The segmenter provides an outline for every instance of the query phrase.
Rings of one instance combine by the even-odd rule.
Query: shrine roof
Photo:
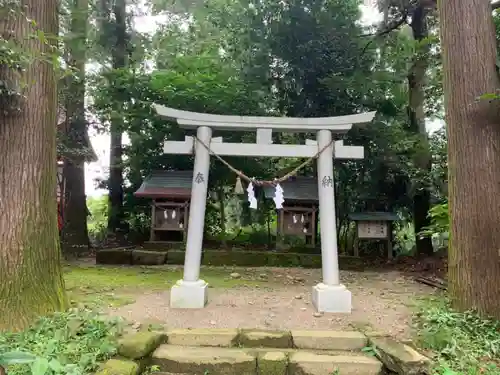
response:
[[[317,179],[314,177],[308,177],[298,176],[289,179],[280,184],[283,190],[283,194],[285,201],[299,201],[318,202],[318,190]],[[274,198],[275,190],[274,186],[264,186],[264,190],[265,198],[270,199]]]
[[[191,194],[193,172],[192,170],[186,171],[172,171],[162,170],[153,172],[147,177],[146,177],[138,190],[133,194],[139,197],[154,198],[189,198]]]
[[[352,213],[348,215],[349,219],[355,221],[396,221],[400,219],[397,214],[393,212],[387,212],[379,211],[377,212],[364,212]]]

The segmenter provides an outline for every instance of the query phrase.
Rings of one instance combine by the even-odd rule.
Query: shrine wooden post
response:
[[[315,307],[319,312],[349,313],[351,309],[351,293],[340,281],[339,275],[333,168],[333,158],[344,159],[362,159],[364,155],[364,147],[344,145],[342,140],[332,141],[332,133],[343,134],[350,130],[353,125],[367,123],[373,119],[375,112],[335,117],[311,118],[292,118],[215,115],[183,111],[154,104],[155,109],[159,115],[165,118],[176,120],[181,128],[197,129],[197,138],[186,136],[184,141],[164,141],[164,153],[195,155],[189,226],[184,267],[184,277],[172,287],[170,303],[172,308],[203,308],[207,302],[207,283],[199,278],[200,270],[210,156],[209,148],[212,153],[221,156],[274,157],[285,157],[308,158],[314,157],[321,151],[318,160],[318,188],[321,229],[322,282],[313,287],[312,300]],[[281,132],[317,132],[316,140],[307,140],[305,145],[273,144],[272,131]],[[232,131],[256,130],[256,143],[224,143],[222,137],[212,138],[211,134],[213,129]]]

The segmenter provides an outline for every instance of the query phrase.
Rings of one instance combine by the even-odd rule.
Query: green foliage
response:
[[[398,255],[413,255],[415,250],[416,243],[415,232],[414,227],[412,223],[397,223],[395,229],[395,239],[394,237],[395,244],[394,249]]]
[[[432,189],[433,198],[437,201],[442,202],[447,201],[448,193],[448,174],[447,141],[446,129],[444,127],[430,134],[429,144],[432,157],[432,165],[430,177],[430,181]]]
[[[162,142],[166,139],[182,139],[185,134],[175,123],[166,123],[156,115],[151,107],[151,103],[155,102],[181,109],[202,112],[217,113],[260,114],[259,98],[252,95],[252,87],[240,79],[236,70],[214,56],[193,56],[187,55],[173,59],[168,62],[168,69],[155,71],[151,74],[143,72],[116,71],[108,73],[116,76],[112,81],[119,85],[110,86],[99,80],[94,92],[94,109],[105,123],[119,117],[122,121],[123,130],[128,132],[132,143],[124,149],[127,159],[125,166],[126,176],[131,185],[126,189],[125,206],[132,231],[144,236],[149,232],[150,210],[148,200],[135,198],[132,194],[139,186],[143,178],[156,169],[192,169],[190,158],[176,155],[164,155]],[[235,175],[213,158],[211,169],[211,184],[229,182],[234,183]],[[265,167],[271,163],[267,160],[236,160],[229,157],[227,160],[237,168],[243,168],[243,163],[254,165],[255,176],[265,176]],[[244,133],[229,134],[225,139],[239,141],[248,136]],[[115,102],[126,100],[121,112],[117,112]],[[215,210],[208,209],[207,218]],[[122,96],[123,91],[127,91],[127,97]]]
[[[431,219],[431,224],[422,231],[421,230],[420,235],[430,237],[436,234],[449,233],[449,229],[450,222],[449,215],[448,202],[443,204],[437,205],[431,208],[429,212],[429,215]]]
[[[136,35],[144,54],[127,69],[102,69],[92,81],[93,111],[101,121],[101,130],[106,131],[110,122],[118,122],[131,141],[124,149],[124,168],[127,184],[124,203],[131,234],[147,239],[150,217],[149,200],[136,198],[132,194],[148,174],[155,169],[192,169],[192,157],[163,154],[164,139],[179,140],[192,133],[159,118],[150,107],[153,102],[184,110],[221,114],[294,116],[301,117],[334,116],[376,109],[378,115],[374,123],[362,129],[354,129],[347,134],[346,143],[365,146],[365,160],[335,161],[335,176],[341,239],[349,247],[351,230],[347,214],[357,211],[394,211],[411,221],[412,195],[422,186],[432,186],[434,199],[441,202],[446,194],[446,137],[439,133],[431,138],[430,146],[436,153],[437,167],[430,174],[417,166],[420,155],[425,156],[428,145],[407,129],[407,74],[415,54],[429,45],[438,43],[434,34],[419,43],[415,42],[404,33],[391,33],[381,42],[374,38],[367,46],[366,31],[359,23],[359,2],[355,0],[292,1],[285,3],[268,0],[257,2],[250,0],[208,0],[203,2],[189,2],[190,13],[176,13],[150,37]],[[235,203],[231,191],[236,176],[212,157],[209,189],[216,192],[221,186],[225,192],[226,223],[220,223],[220,202],[213,197],[207,206],[206,229],[208,235],[233,238],[241,227],[248,228],[247,233],[262,232],[262,240],[268,239],[267,220],[273,228],[273,214],[265,204],[259,204],[259,213],[251,213],[246,202]],[[280,177],[294,168],[302,160],[237,158],[227,157],[228,162],[249,176],[260,178]],[[437,67],[430,74],[427,114],[434,117],[441,109],[439,71]],[[315,134],[274,134],[275,143],[300,144]],[[254,141],[253,133],[222,133],[225,142]],[[172,2],[158,1],[153,4],[156,12],[171,11]],[[316,176],[315,162],[299,173]],[[142,62],[147,58],[154,59],[154,66],[147,69]]]
[[[96,370],[100,362],[110,357],[116,353],[117,339],[121,331],[121,322],[87,311],[71,310],[65,313],[60,313],[50,316],[41,318],[28,330],[18,333],[0,333],[0,357],[0,362],[6,364],[9,375],[54,375],[58,374],[71,375],[77,375],[90,374]]]
[[[15,28],[0,35],[0,104],[3,110],[8,113],[18,111],[24,98],[24,88],[31,83],[26,81],[23,74],[28,67],[35,62],[42,61],[49,64],[58,72],[62,72],[62,76],[69,72],[61,68],[59,59],[58,42],[58,35],[50,35],[39,29],[37,24],[37,20],[30,19],[25,15],[22,3],[18,0],[0,0],[0,18],[5,25],[19,23],[27,29],[26,35],[21,40],[19,35],[15,35]],[[30,40],[37,40],[44,47],[38,50],[27,48],[26,42]]]
[[[430,350],[434,353],[437,364],[436,373],[445,375],[457,375],[461,374],[474,375],[478,374],[491,375],[500,375],[500,322],[481,318],[473,312],[460,313],[451,309],[446,299],[440,298],[423,304],[417,320],[419,331],[420,345],[424,348]]]
[[[0,353],[0,366],[4,367],[13,366],[11,365],[30,364],[36,360],[36,356],[26,352],[18,351],[12,351],[10,352]]]
[[[161,372],[161,368],[157,365],[153,365],[145,368],[145,370],[141,373],[144,375],[151,375],[156,373]]]
[[[9,111],[18,110],[20,101],[23,97],[22,82],[22,73],[30,63],[29,52],[12,36],[7,33],[3,33],[0,37],[0,101],[1,107]],[[22,12],[21,3],[16,0],[2,0],[0,3],[0,18],[5,20],[3,23],[21,16]]]
[[[108,215],[108,196],[104,195],[99,197],[91,197],[87,198],[87,206],[90,213],[87,223],[88,227],[88,231],[91,241],[99,243],[104,239],[106,235]]]

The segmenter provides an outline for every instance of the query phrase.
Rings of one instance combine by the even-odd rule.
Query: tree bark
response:
[[[110,166],[109,189],[108,231],[115,234],[122,227],[123,221],[123,200],[124,196],[123,191],[122,142],[122,137],[123,127],[122,120],[113,115],[110,131],[111,135],[110,148]],[[114,19],[114,37],[116,42],[112,49],[113,69],[118,70],[127,67],[127,37],[126,14],[126,0],[116,0],[113,7]],[[120,87],[118,82],[116,87]]]
[[[64,212],[64,222],[62,234],[62,241],[63,251],[66,256],[77,256],[88,251],[89,243],[87,224],[87,215],[88,211],[86,203],[84,161],[89,152],[87,148],[87,125],[85,115],[85,75],[87,27],[89,10],[88,0],[73,0],[71,6],[71,22],[70,35],[66,42],[68,66],[74,70],[74,74],[68,77],[66,99],[66,136],[70,150],[66,156],[64,168],[65,189]]]
[[[57,97],[55,68],[51,63],[58,33],[57,0],[21,0],[21,9],[0,20],[0,31],[3,36],[15,40],[22,49],[37,56],[22,74],[22,79],[26,84],[19,110],[14,112],[0,111],[0,302],[0,330],[17,330],[25,327],[41,315],[64,309],[67,303],[61,264],[61,255],[58,236],[56,202],[56,113]],[[37,29],[46,37],[32,38]],[[36,22],[34,27],[29,20]]]
[[[412,66],[408,75],[409,93],[409,104],[408,108],[409,120],[409,130],[413,133],[419,135],[422,148],[416,156],[415,164],[423,174],[427,176],[430,174],[432,166],[432,159],[426,127],[425,120],[425,94],[424,90],[426,82],[426,73],[429,65],[427,54],[428,48],[421,46],[422,50],[416,52]],[[432,255],[434,252],[431,237],[422,237],[417,234],[430,224],[428,213],[431,207],[430,183],[423,179],[424,182],[418,182],[413,197],[413,216],[414,230],[416,234],[416,248],[417,254],[426,255]],[[428,37],[427,18],[427,10],[425,6],[421,4],[413,11],[411,25],[414,41],[421,42]]]
[[[86,202],[84,164],[84,160],[66,158],[63,172],[65,181],[64,218],[61,241],[63,253],[66,257],[77,257],[89,251],[89,241],[87,225],[87,218],[88,210]]]
[[[222,240],[222,246],[225,248],[227,245],[226,234],[227,236],[226,229],[226,217],[225,208],[224,189],[223,184],[219,184],[217,187],[217,194],[219,206],[220,217]]]
[[[449,252],[449,283],[453,305],[462,310],[474,309],[484,316],[492,316],[500,319],[500,237],[498,233],[500,226],[500,144],[499,107],[497,102],[476,99],[486,93],[495,93],[499,86],[496,64],[496,40],[489,2],[481,0],[440,0],[438,4],[440,13],[446,119],[448,138],[449,188],[450,198],[451,240]]]

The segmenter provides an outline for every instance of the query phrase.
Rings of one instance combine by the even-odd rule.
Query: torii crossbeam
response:
[[[206,282],[199,279],[210,159],[210,152],[220,156],[283,157],[314,157],[321,151],[318,157],[318,180],[323,282],[313,287],[312,294],[312,302],[319,312],[351,312],[351,294],[339,280],[338,252],[333,175],[333,158],[346,159],[361,159],[365,156],[363,146],[345,146],[342,140],[332,141],[332,133],[343,134],[350,130],[354,124],[366,124],[373,120],[376,112],[370,112],[346,116],[313,118],[294,118],[216,115],[184,111],[155,104],[152,105],[160,116],[177,121],[181,128],[197,129],[197,137],[185,137],[184,141],[164,141],[164,152],[171,154],[194,154],[195,156],[190,212],[183,279],[178,281],[171,291],[171,308],[204,308],[208,299]],[[316,140],[307,140],[304,145],[272,144],[272,131],[283,132],[317,132]],[[224,143],[222,137],[212,138],[212,129],[232,131],[256,131],[256,143]]]

